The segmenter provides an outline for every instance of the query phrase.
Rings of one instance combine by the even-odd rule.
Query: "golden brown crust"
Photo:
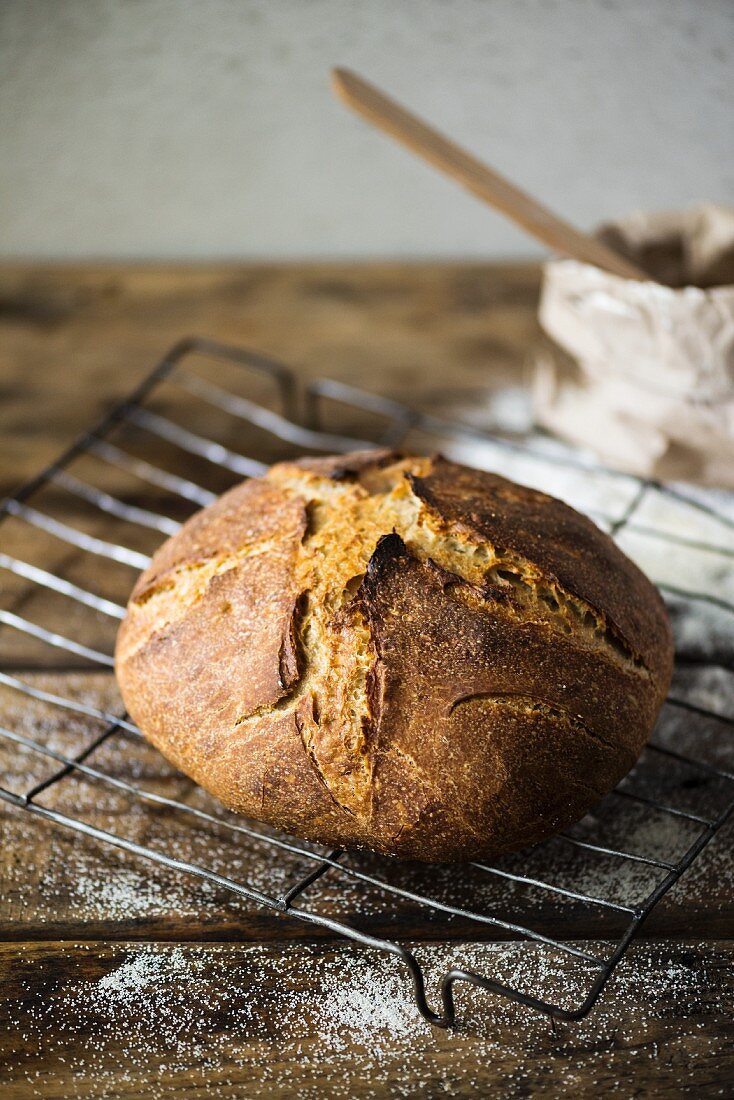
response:
[[[495,546],[512,551],[536,566],[546,579],[553,580],[600,612],[618,637],[648,669],[664,675],[667,652],[660,645],[660,622],[666,618],[663,603],[657,591],[611,539],[603,535],[592,521],[557,499],[489,473],[459,466],[438,458],[428,476],[411,478],[414,493],[446,521],[458,523]]]
[[[376,787],[381,822],[389,823],[385,844],[402,828],[401,845],[413,858],[426,858],[426,846],[435,845],[438,858],[460,857],[470,836],[479,856],[491,835],[493,850],[531,843],[574,819],[616,784],[633,764],[658,709],[654,695],[640,689],[640,675],[601,654],[582,651],[566,635],[557,636],[546,624],[517,621],[503,600],[487,599],[480,612],[458,598],[455,576],[430,563],[416,561],[396,534],[383,538],[371,561],[362,595],[377,644],[382,684],[380,709],[377,714]],[[406,770],[406,758],[415,764]]]
[[[117,641],[117,671],[126,706],[147,737],[174,762],[231,808],[312,839],[424,860],[456,860],[490,856],[535,842],[580,817],[631,768],[654,723],[671,675],[672,645],[663,605],[652,585],[591,522],[550,497],[440,459],[401,458],[385,450],[275,466],[264,479],[240,486],[193,519],[159,551],[136,587]]]

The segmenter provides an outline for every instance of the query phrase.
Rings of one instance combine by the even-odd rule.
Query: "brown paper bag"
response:
[[[592,266],[565,259],[545,264],[540,311],[541,325],[553,342],[538,356],[533,387],[536,420],[542,425],[577,444],[590,447],[609,465],[643,476],[680,479],[734,488],[734,210],[710,206],[682,213],[634,214],[599,231],[602,237],[662,281],[627,281]]]

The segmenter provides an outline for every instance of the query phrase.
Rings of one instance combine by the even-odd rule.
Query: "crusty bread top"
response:
[[[672,660],[671,634],[661,599],[649,581],[593,523],[559,501],[499,477],[434,458],[401,457],[385,450],[275,465],[263,479],[239,485],[190,521],[156,555],[134,590],[115,656],[127,706],[144,731],[167,755],[230,806],[304,835],[424,859],[464,858],[532,842],[578,816],[630,768],[651,728],[668,685]]]
[[[458,466],[438,458],[427,477],[410,476],[413,492],[446,523],[463,525],[475,538],[492,543],[498,557],[516,563],[530,582],[540,586],[540,598],[548,598],[545,589],[551,588],[557,600],[567,594],[580,598],[595,614],[597,628],[608,631],[610,644],[617,644],[650,671],[665,674],[668,656],[660,647],[660,619],[667,619],[662,600],[645,576],[593,522],[559,500],[492,474]]]
[[[445,535],[451,528],[478,545],[490,546],[497,570],[506,567],[505,581],[513,584],[512,573],[529,584],[551,608],[554,600],[570,598],[577,611],[592,614],[594,629],[608,632],[607,641],[652,673],[668,674],[669,646],[661,646],[661,624],[667,625],[667,612],[656,588],[607,535],[585,516],[558,499],[489,472],[473,469],[436,456],[427,461],[412,459],[401,462],[398,454],[386,450],[358,452],[335,458],[303,460],[273,468],[276,479],[282,471],[302,469],[336,481],[374,482],[380,487],[379,470],[392,470],[396,461],[414,493]]]

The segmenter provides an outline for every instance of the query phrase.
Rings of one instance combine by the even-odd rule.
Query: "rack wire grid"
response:
[[[18,699],[18,729],[0,728],[0,744],[44,761],[51,770],[25,789],[0,788],[0,797],[14,807],[175,870],[195,875],[246,899],[397,958],[409,970],[419,1013],[439,1028],[456,1021],[454,987],[465,982],[565,1021],[581,1020],[591,1009],[643,922],[731,816],[734,806],[730,734],[734,718],[723,711],[734,702],[732,603],[734,509],[731,494],[643,480],[604,468],[538,432],[520,441],[431,415],[332,380],[320,380],[299,390],[289,368],[262,355],[202,339],[187,339],[173,348],[134,392],[0,507],[5,542],[0,557],[5,593],[0,610],[0,683]],[[122,711],[97,707],[74,695],[59,697],[14,673],[49,665],[37,653],[61,653],[69,668],[110,671],[115,630],[136,571],[146,566],[156,543],[178,530],[183,519],[238,479],[262,474],[269,462],[305,452],[331,452],[375,445],[437,450],[558,494],[591,516],[643,565],[662,590],[674,621],[678,653],[673,686],[653,738],[630,776],[587,818],[552,841],[494,863],[430,869],[311,845],[229,814],[191,783],[177,799],[153,791],[134,755],[150,749]],[[399,906],[477,931],[480,937],[528,940],[554,960],[571,960],[580,990],[570,1003],[553,1003],[536,974],[530,987],[457,965],[440,974],[440,1008],[431,1009],[419,949],[372,933],[328,906],[354,884],[374,894],[387,917]],[[158,845],[101,826],[52,795],[74,779],[126,796],[138,817],[156,814]],[[272,884],[229,874],[208,860],[207,832],[266,849],[272,869]],[[54,748],[43,723],[38,731],[27,713],[36,705],[83,718],[84,740],[69,751]],[[89,761],[104,746],[120,737],[143,780],[131,781]],[[602,915],[604,933],[589,944],[548,933],[578,912]],[[198,858],[182,859],[182,816],[204,831]],[[309,889],[326,876],[333,880],[319,906],[309,902]],[[138,503],[147,491],[156,508]],[[540,929],[529,918],[543,912]],[[100,537],[99,523],[114,534]],[[155,753],[155,768],[167,766]]]

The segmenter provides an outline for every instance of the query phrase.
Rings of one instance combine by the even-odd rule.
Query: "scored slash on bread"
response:
[[[425,861],[483,859],[534,843],[577,820],[622,778],[638,758],[665,697],[672,669],[672,640],[664,606],[654,586],[592,522],[552,497],[439,458],[403,457],[383,450],[279,464],[262,478],[239,485],[192,519],[160,549],[134,589],[118,638],[115,667],[126,706],[143,732],[169,759],[232,809],[309,839]]]

